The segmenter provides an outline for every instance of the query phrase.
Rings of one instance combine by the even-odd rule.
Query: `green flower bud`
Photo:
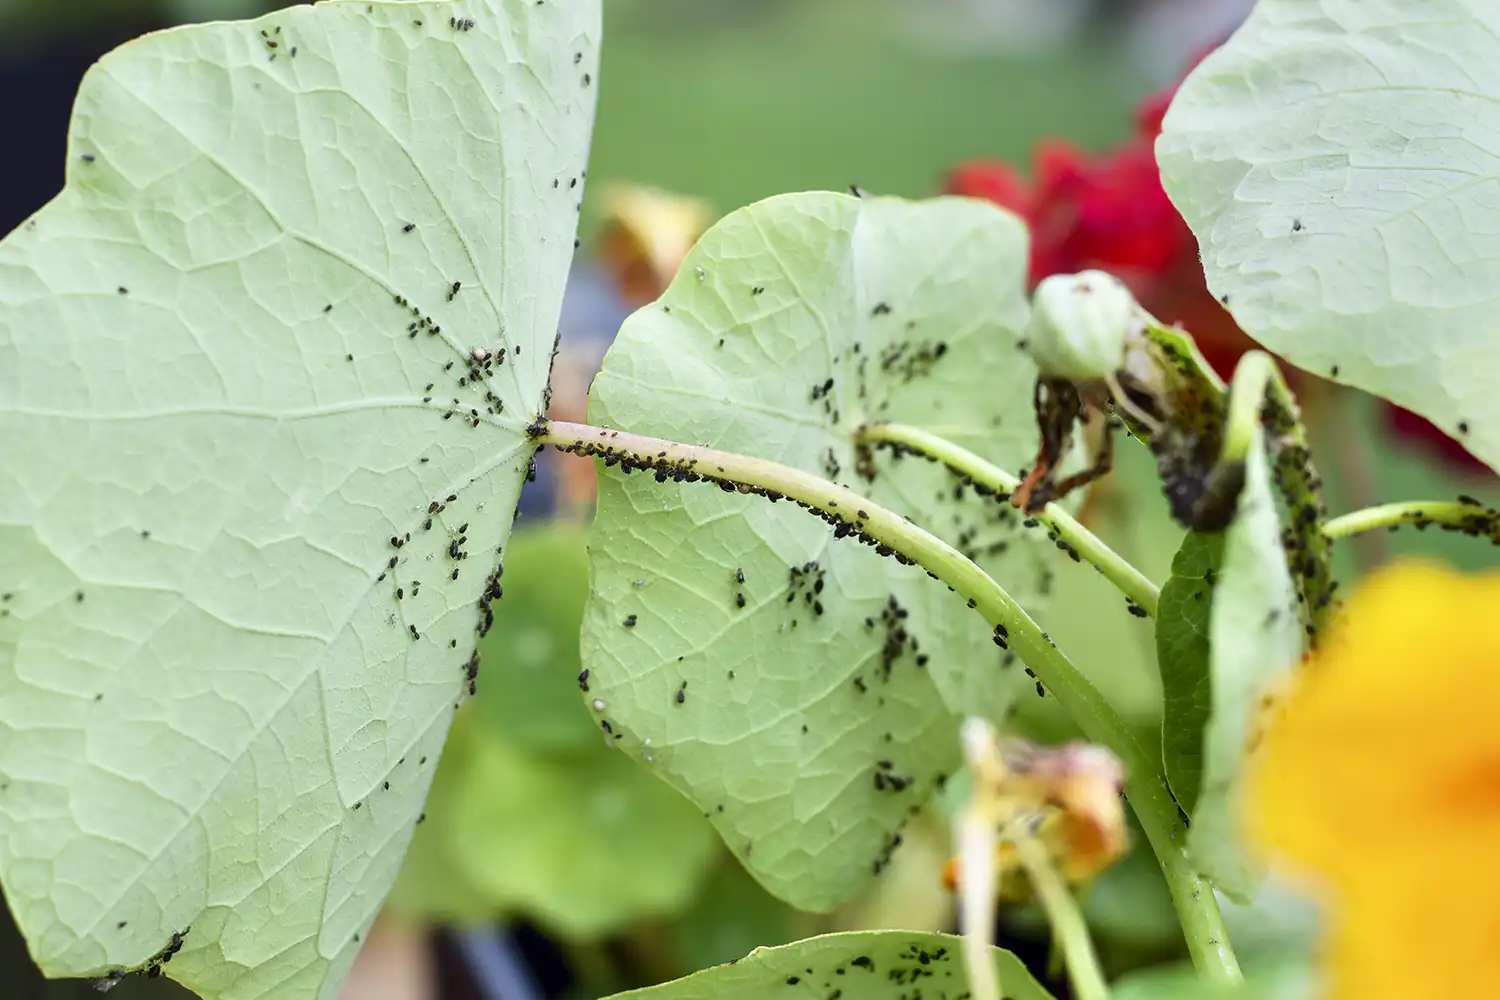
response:
[[[1111,375],[1122,367],[1128,340],[1140,329],[1143,313],[1122,281],[1103,271],[1093,270],[1073,274],[1051,276],[1041,281],[1034,292],[1031,315],[1026,334],[1027,348],[1044,376],[1079,381],[1098,381]]]

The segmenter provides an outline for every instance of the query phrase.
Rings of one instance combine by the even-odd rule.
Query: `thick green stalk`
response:
[[[1099,692],[992,578],[950,545],[897,514],[823,478],[768,460],[583,424],[538,420],[529,430],[533,441],[572,453],[596,457],[627,472],[641,471],[664,480],[712,482],[727,490],[793,501],[834,526],[836,536],[852,536],[906,562],[916,563],[966,601],[993,628],[996,642],[1013,648],[1074,719],[1088,738],[1117,754],[1127,772],[1126,793],[1159,860],[1180,917],[1193,960],[1208,980],[1236,983],[1241,978],[1214,895],[1190,865],[1185,852],[1186,827],[1176,803],[1168,791],[1158,755],[1144,747]]]
[[[941,463],[954,472],[995,492],[1002,503],[1020,485],[1019,479],[975,454],[939,436],[912,426],[883,422],[874,422],[861,426],[854,434],[855,442],[890,443]],[[1159,598],[1159,588],[1056,503],[1049,503],[1040,512],[1030,515],[1049,528],[1059,541],[1066,544],[1085,562],[1092,564],[1134,604],[1151,617],[1155,617]]]

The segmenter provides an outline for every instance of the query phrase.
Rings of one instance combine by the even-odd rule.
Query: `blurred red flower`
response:
[[[1046,139],[1036,147],[1030,181],[1003,160],[977,160],[959,164],[947,177],[944,192],[986,199],[1013,211],[1029,224],[1032,241],[1029,275],[1032,286],[1048,275],[1097,268],[1111,272],[1126,282],[1144,307],[1163,322],[1179,324],[1191,331],[1207,361],[1227,380],[1243,352],[1256,346],[1206,288],[1194,237],[1162,189],[1153,146],[1179,81],[1145,100],[1135,114],[1135,133],[1118,147],[1100,154],[1090,154],[1061,139]],[[1387,426],[1400,436],[1418,439],[1442,456],[1468,468],[1485,468],[1459,444],[1417,414],[1388,405]],[[1288,379],[1295,382],[1309,377],[1289,370]]]

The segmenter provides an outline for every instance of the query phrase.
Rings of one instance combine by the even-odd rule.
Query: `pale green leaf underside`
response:
[[[1223,535],[1188,532],[1172,563],[1171,576],[1162,587],[1156,623],[1155,641],[1162,686],[1162,722],[1163,764],[1170,788],[1181,808],[1191,816],[1196,801],[1203,767],[1203,732],[1212,708],[1212,684],[1210,678],[1210,615],[1222,552]]]
[[[1241,843],[1241,777],[1261,696],[1294,669],[1302,652],[1304,634],[1295,585],[1287,567],[1262,431],[1257,426],[1246,460],[1246,477],[1235,518],[1224,535],[1221,567],[1210,613],[1209,628],[1211,700],[1207,724],[1202,732],[1203,754],[1200,788],[1193,813],[1188,846],[1201,871],[1212,878],[1217,888],[1241,902],[1252,895],[1261,877],[1261,866],[1247,855]]]
[[[108,56],[87,75],[74,112],[64,192],[0,245],[0,788],[0,878],[35,959],[49,975],[95,975],[148,962],[178,932],[191,928],[166,972],[208,998],[332,997],[398,867],[461,690],[484,586],[506,536],[530,451],[523,429],[539,410],[572,241],[592,113],[599,5],[470,0],[452,4],[335,3],[148,36]],[[471,347],[510,351],[484,385],[457,385]],[[465,561],[447,553],[466,521]],[[426,528],[428,504],[454,495]]]
[[[907,815],[957,763],[955,710],[1001,716],[1016,693],[984,622],[917,567],[903,567],[850,540],[835,541],[827,525],[788,504],[605,471],[591,548],[593,587],[583,635],[584,664],[592,670],[587,701],[625,750],[683,791],[715,821],[732,850],[771,891],[805,909],[826,909],[845,899],[882,866]],[[873,484],[859,473],[849,434],[863,421],[882,418],[926,426],[1011,469],[1034,458],[1033,366],[1014,345],[1024,320],[1025,234],[1016,219],[986,204],[953,198],[921,203],[816,193],[774,198],[730,215],[705,235],[661,300],[628,320],[592,387],[591,414],[595,423],[769,458],[832,478],[901,512],[972,552],[1023,603],[1035,600],[1048,561],[1060,558],[1004,504],[954,495],[952,476],[929,462],[880,458]]]
[[[1493,467],[1500,467],[1500,337],[1496,337],[1497,291],[1500,287],[1500,7],[1486,0],[1260,0],[1247,24],[1190,76],[1176,96],[1156,148],[1166,189],[1198,237],[1209,285],[1249,335],[1298,366],[1380,395],[1427,417]]]
[[[739,962],[708,969],[669,983],[616,995],[611,1000],[759,1000],[770,997],[788,1000],[824,1000],[837,995],[860,1000],[908,1000],[913,997],[956,998],[970,995],[963,962],[963,940],[953,935],[899,931],[869,931],[823,935],[780,947],[757,949]],[[1040,986],[1016,957],[998,947],[992,950],[1005,1000],[1050,1000],[1050,994]]]

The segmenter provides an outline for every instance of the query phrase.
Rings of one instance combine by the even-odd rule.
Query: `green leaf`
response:
[[[407,919],[434,924],[477,924],[489,922],[501,915],[501,908],[485,893],[478,889],[448,849],[447,819],[474,790],[467,778],[472,774],[477,741],[472,736],[475,716],[472,711],[459,714],[451,727],[417,827],[386,903],[388,909]]]
[[[813,929],[814,919],[799,913],[771,895],[748,875],[737,861],[728,858],[711,875],[699,899],[675,923],[672,930],[676,956],[681,968],[697,970],[737,960],[756,948],[787,944]]]
[[[1209,286],[1248,334],[1300,367],[1385,397],[1428,418],[1493,467],[1500,467],[1500,398],[1493,373],[1500,369],[1500,340],[1494,336],[1493,292],[1500,249],[1494,217],[1493,177],[1500,171],[1500,143],[1491,135],[1500,124],[1500,86],[1490,69],[1500,57],[1500,8],[1473,0],[1369,0],[1358,5],[1334,0],[1263,0],[1229,43],[1202,63],[1178,91],[1156,149],[1167,191],[1198,237]]]
[[[693,901],[721,850],[712,829],[687,801],[622,755],[598,748],[575,754],[533,754],[476,725],[468,734],[473,744],[464,772],[454,779],[461,790],[442,819],[446,851],[473,891],[488,899],[497,912],[518,911],[568,939],[594,938],[619,930],[636,919],[674,915]]]
[[[181,947],[164,971],[206,997],[332,997],[396,874],[462,689],[484,594],[532,453],[525,427],[539,413],[572,241],[592,113],[599,5],[469,1],[452,4],[329,3],[295,8],[251,23],[221,23],[149,35],[105,57],[85,78],[74,110],[65,190],[0,246],[0,592],[0,879],[36,962],[51,976],[95,976],[148,963],[182,933]],[[474,346],[509,355],[478,382],[458,383]]]
[[[1005,668],[985,623],[919,570],[832,535],[826,524],[785,503],[604,470],[591,549],[593,587],[582,640],[597,720],[623,749],[690,796],[715,821],[732,850],[772,892],[802,908],[825,910],[847,898],[886,864],[906,817],[958,763],[956,711],[1000,716],[1029,680]],[[889,419],[937,430],[1003,467],[1019,467],[1036,455],[1030,392],[1036,371],[1015,344],[1024,320],[1025,233],[1018,220],[992,206],[959,198],[917,203],[818,193],[772,198],[726,217],[703,237],[662,299],[627,320],[592,387],[590,413],[596,423],[766,457],[844,482],[980,556],[983,565],[1023,603],[1036,601],[1059,554],[1006,504],[957,492],[948,471],[924,460],[874,458],[873,482],[864,476],[850,434],[866,420]]]
[[[1295,585],[1287,566],[1262,430],[1256,426],[1245,462],[1245,482],[1234,520],[1224,534],[1221,569],[1212,600],[1209,624],[1211,694],[1210,713],[1202,733],[1203,759],[1200,784],[1187,845],[1200,868],[1220,890],[1241,903],[1253,895],[1262,875],[1262,866],[1245,854],[1240,834],[1241,779],[1244,761],[1253,744],[1261,697],[1296,666],[1302,652],[1304,634]]]
[[[1171,575],[1162,588],[1156,623],[1156,649],[1162,684],[1162,736],[1164,769],[1173,794],[1181,808],[1191,816],[1198,794],[1203,767],[1203,732],[1211,714],[1213,685],[1210,674],[1210,612],[1222,556],[1223,538],[1222,534],[1188,532],[1173,561]]]
[[[860,1000],[900,1000],[914,996],[955,997],[967,995],[967,980],[963,963],[963,939],[951,935],[902,931],[869,931],[823,935],[781,947],[757,949],[736,963],[704,970],[673,982],[615,995],[614,1000],[762,1000],[767,996],[793,998],[814,997],[824,1000],[841,995]],[[997,947],[992,950],[1006,1000],[1050,1000],[1050,994],[1041,987],[1016,957]]]
[[[1160,966],[1130,973],[1112,985],[1111,1000],[1312,1000],[1322,994],[1317,977],[1304,962],[1282,960],[1246,969],[1245,982],[1235,985],[1207,983],[1190,965]]]
[[[441,922],[518,914],[573,939],[591,939],[619,930],[635,920],[673,915],[690,903],[702,887],[718,851],[712,828],[682,797],[607,747],[579,699],[578,632],[588,588],[585,532],[575,525],[553,524],[516,532],[505,547],[505,599],[496,608],[495,626],[479,644],[486,664],[493,664],[474,707],[455,725],[427,807],[428,824],[418,831],[397,889],[400,908],[410,916]]]
[[[600,736],[589,713],[578,703],[579,688],[587,686],[587,679],[580,681],[579,635],[589,588],[586,532],[581,526],[558,523],[517,531],[506,545],[504,585],[505,598],[495,606],[495,625],[479,645],[483,663],[500,667],[487,673],[475,707],[486,725],[524,747],[540,751],[598,749]]]

